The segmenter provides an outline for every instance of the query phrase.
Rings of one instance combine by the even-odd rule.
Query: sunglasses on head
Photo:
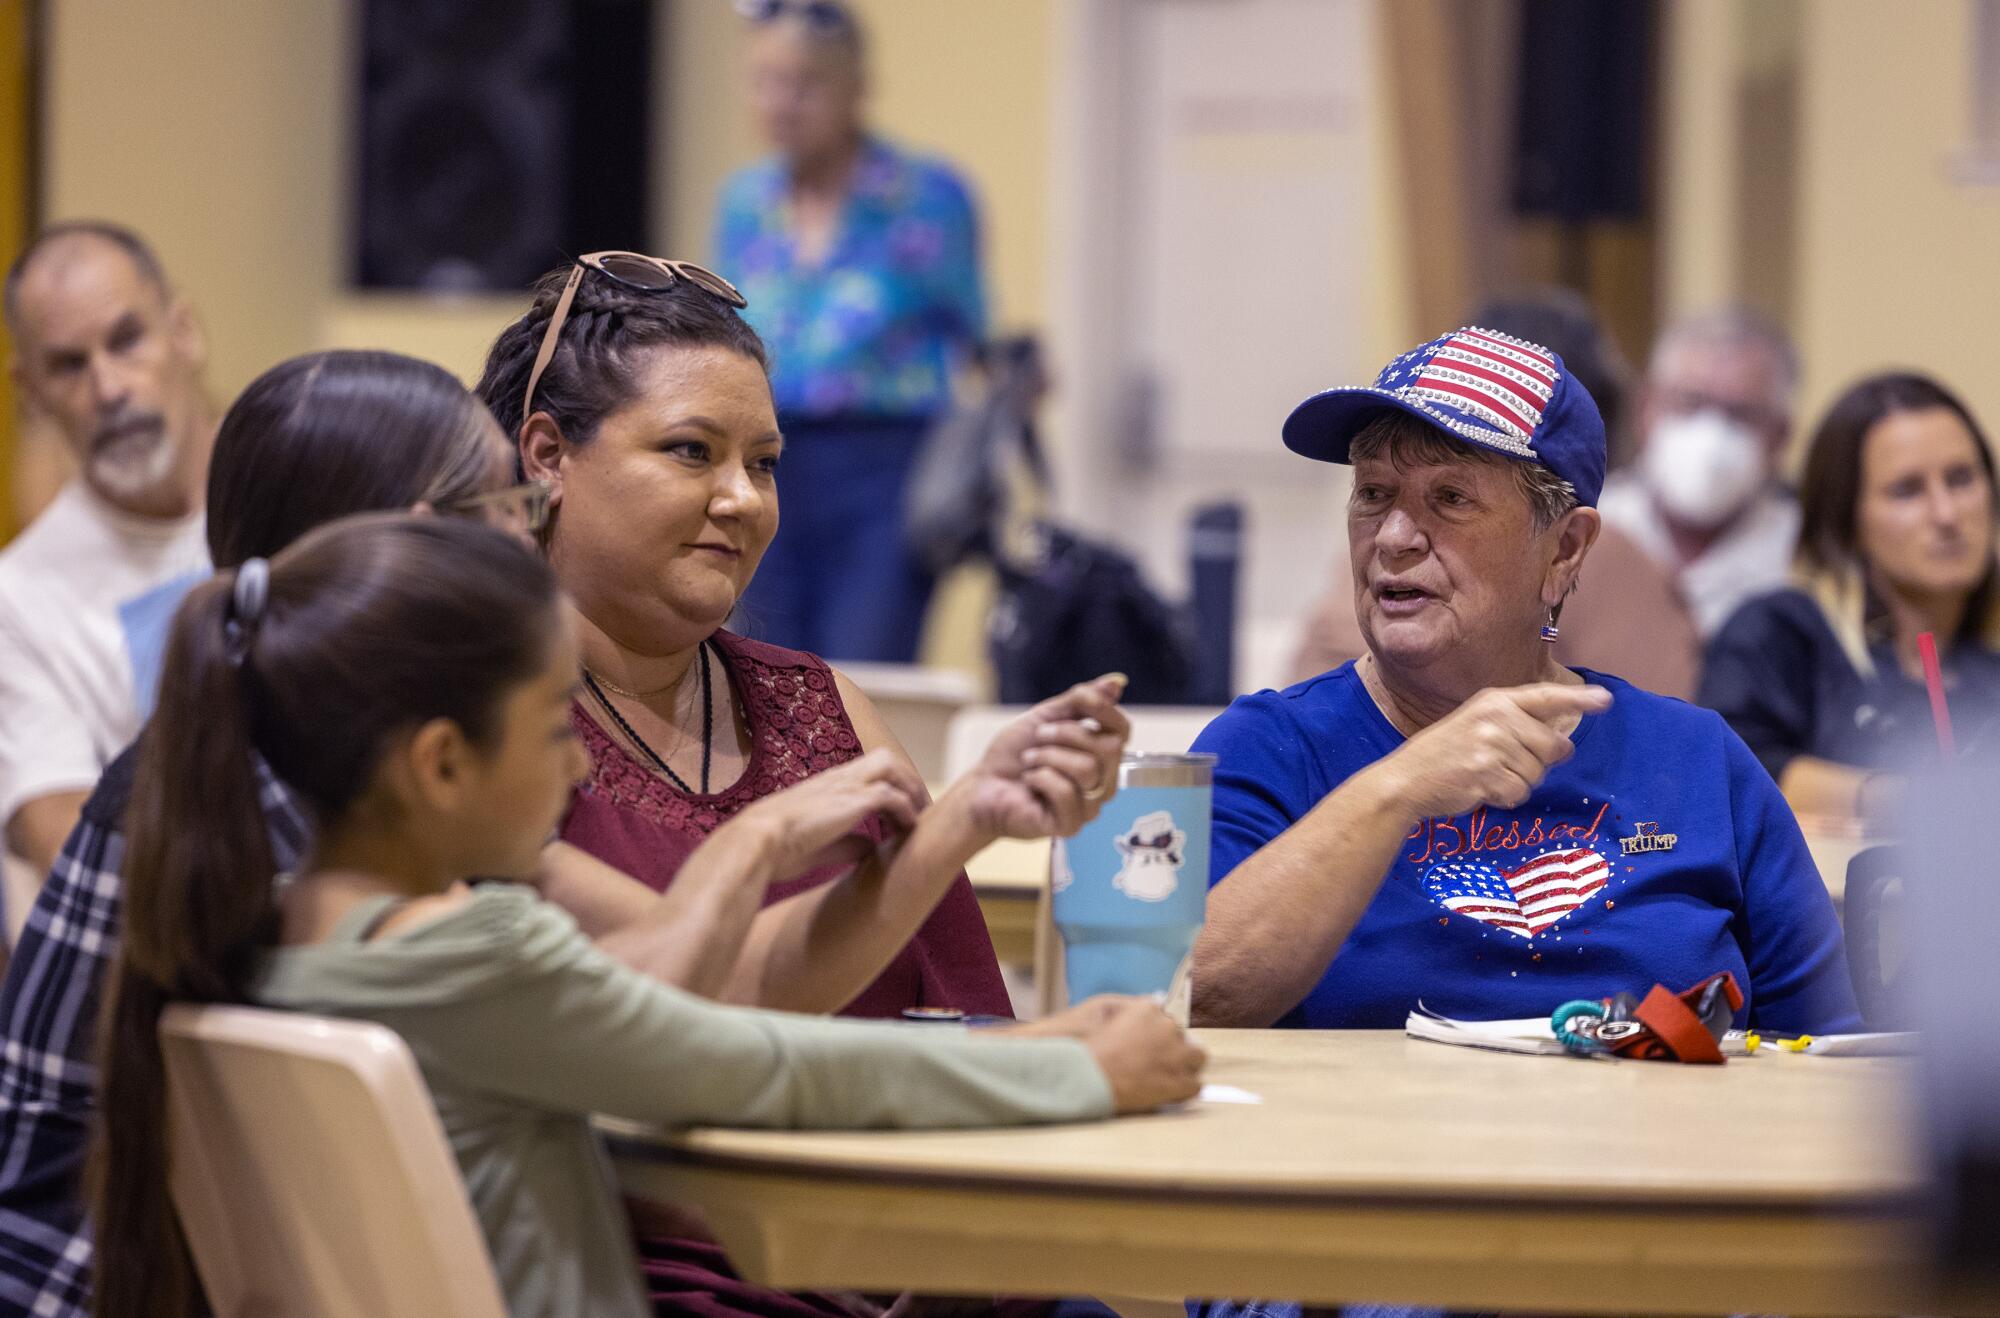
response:
[[[844,5],[828,0],[736,0],[735,6],[737,13],[752,23],[765,24],[787,16],[796,16],[813,28],[826,32],[845,31],[854,27],[853,17]]]
[[[533,413],[534,392],[558,345],[559,336],[585,273],[594,271],[624,287],[647,292],[661,292],[684,280],[738,309],[747,308],[747,301],[733,285],[718,275],[694,263],[623,251],[602,251],[578,257],[553,312],[526,385],[521,416],[523,425]]]

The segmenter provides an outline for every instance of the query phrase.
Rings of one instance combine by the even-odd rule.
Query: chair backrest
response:
[[[841,663],[841,670],[869,699],[927,782],[937,784],[943,771],[949,723],[956,713],[978,699],[978,687],[970,675],[954,669],[878,663]]]
[[[1133,727],[1127,750],[1154,753],[1186,751],[1207,724],[1222,712],[1220,707],[1128,705],[1123,707]],[[1025,706],[986,705],[963,708],[953,718],[947,735],[944,782],[949,782],[975,764],[999,729],[1024,712]]]
[[[1897,1030],[1917,1027],[1904,1000],[1902,980],[1911,946],[1905,898],[1909,867],[1907,850],[1896,845],[1877,845],[1857,852],[1848,862],[1841,910],[1851,979],[1866,1030]]]
[[[211,1305],[218,1318],[281,1314],[308,1318],[505,1318],[505,1307],[477,1221],[420,1070],[400,1036],[379,1025],[248,1008],[179,1006],[168,1009],[160,1030],[167,1071],[173,1198]]]

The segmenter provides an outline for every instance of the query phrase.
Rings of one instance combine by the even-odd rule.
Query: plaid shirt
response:
[[[87,1318],[92,1245],[83,1215],[81,1178],[97,1091],[94,1043],[103,973],[116,951],[122,899],[123,817],[131,792],[136,749],[130,747],[107,768],[37,897],[0,988],[0,1318]],[[267,827],[280,869],[295,865],[309,839],[304,815],[260,759],[257,768]]]

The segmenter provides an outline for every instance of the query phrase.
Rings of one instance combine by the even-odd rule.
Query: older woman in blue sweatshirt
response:
[[[1416,1003],[1468,1019],[1538,1016],[1573,998],[1689,986],[1715,971],[1732,971],[1747,995],[1738,1023],[1785,1031],[1831,1031],[1858,1025],[1838,921],[1791,812],[1765,769],[1718,715],[1593,671],[1564,669],[1549,654],[1563,607],[1598,533],[1606,437],[1594,402],[1551,351],[1523,340],[1469,327],[1397,357],[1370,387],[1329,390],[1300,404],[1283,429],[1286,445],[1305,456],[1355,467],[1348,520],[1356,607],[1368,654],[1296,687],[1241,698],[1200,736],[1195,749],[1217,753],[1210,906],[1193,971],[1197,1023],[1243,1026],[1398,1027]]]

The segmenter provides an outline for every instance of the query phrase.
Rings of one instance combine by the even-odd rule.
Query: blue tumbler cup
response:
[[[1117,791],[1095,819],[1070,839],[1056,843],[1052,884],[1052,916],[1064,944],[1066,983],[1072,1003],[1100,993],[1155,995],[1165,1001],[1203,925],[1208,884],[1212,780],[1216,756],[1208,754],[1128,754],[1121,760]]]

